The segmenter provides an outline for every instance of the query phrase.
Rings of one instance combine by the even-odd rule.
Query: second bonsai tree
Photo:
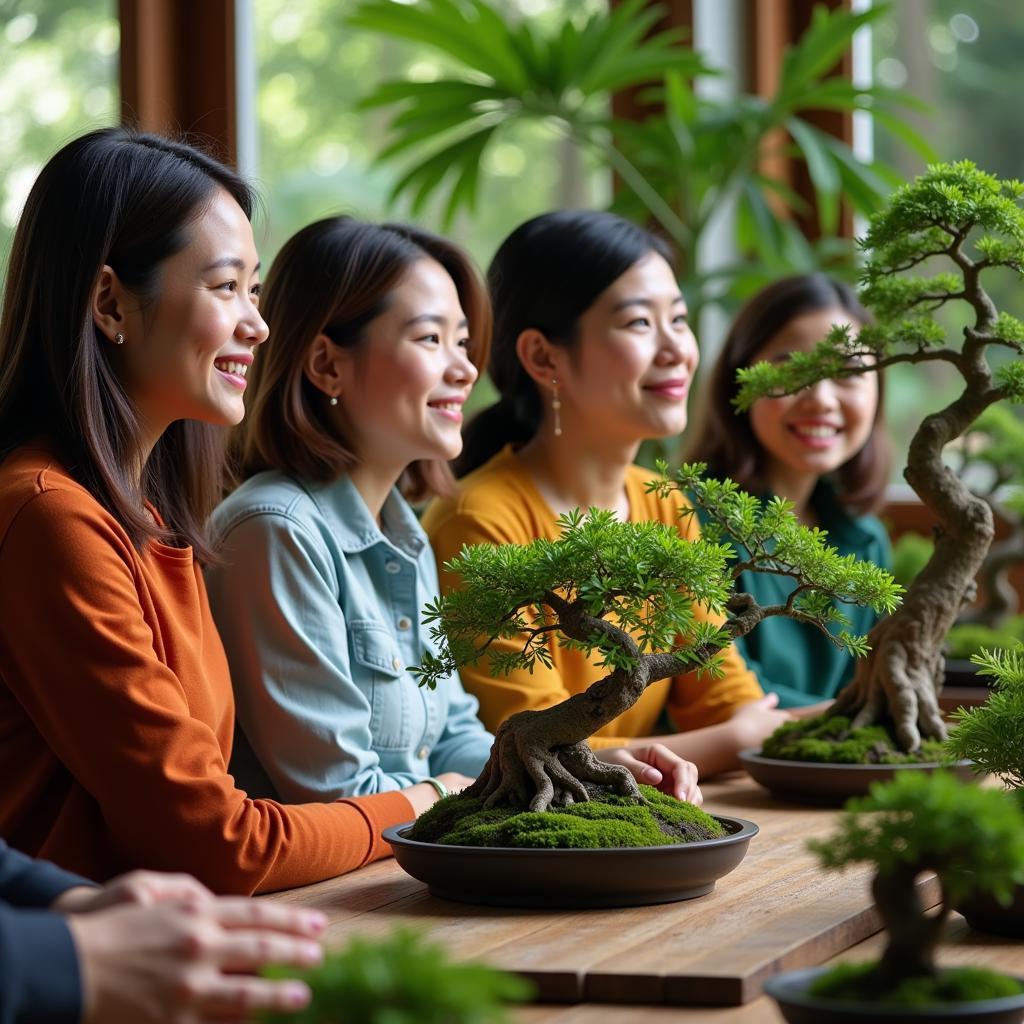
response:
[[[523,545],[479,545],[465,549],[448,567],[462,575],[463,588],[439,598],[424,612],[440,648],[419,666],[420,683],[430,686],[460,666],[487,656],[495,674],[550,661],[549,643],[574,647],[598,658],[609,673],[586,690],[548,709],[516,713],[498,728],[488,764],[465,794],[466,813],[502,807],[539,812],[585,802],[599,789],[642,804],[647,802],[627,770],[597,760],[586,739],[633,705],[651,682],[696,670],[715,674],[723,648],[770,616],[786,615],[813,624],[855,655],[866,652],[865,639],[845,632],[841,603],[865,604],[885,613],[897,607],[901,589],[884,570],[831,549],[822,531],[799,525],[788,503],[778,498],[764,505],[729,481],[706,480],[698,463],[648,485],[661,492],[681,490],[692,504],[682,514],[701,508],[712,525],[701,541],[687,542],[676,528],[653,522],[621,523],[607,510],[576,511],[561,518],[562,537]],[[786,574],[797,582],[786,604],[763,606],[732,590],[732,582],[743,569]],[[719,539],[727,536],[741,544],[749,555],[740,566],[732,561],[733,547]],[[724,619],[722,626],[697,618],[695,604]],[[423,826],[437,817],[428,813]]]

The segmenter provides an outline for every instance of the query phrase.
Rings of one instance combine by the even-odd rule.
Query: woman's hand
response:
[[[438,791],[430,783],[417,783],[400,791],[410,803],[417,817],[434,805],[439,799]],[[439,782],[443,783],[450,795],[460,792],[474,783],[474,779],[456,772],[445,772],[436,777]]]
[[[150,906],[163,902],[178,902],[199,903],[214,899],[213,894],[197,880],[188,875],[142,871],[134,871],[112,880],[102,887],[78,886],[65,891],[51,905],[50,909],[60,913],[74,914],[87,913],[128,904]]]
[[[634,747],[603,749],[596,752],[596,756],[602,761],[625,766],[638,782],[653,786],[664,793],[698,805],[702,803],[702,795],[698,785],[698,773],[696,765],[680,757],[659,742]]]
[[[774,693],[768,693],[763,697],[740,707],[728,721],[735,745],[736,754],[745,749],[760,747],[764,740],[782,725],[795,719],[788,710],[777,709],[778,695]]]
[[[321,962],[322,948],[317,940],[325,926],[325,917],[317,912],[242,898],[212,898],[197,902],[162,902],[152,906],[123,905],[67,918],[78,954],[84,993],[83,1024],[203,1024],[207,1021],[243,1021],[257,1010],[297,1011],[308,1003],[311,994],[305,984],[294,980],[273,981],[253,976],[269,963],[309,967]]]

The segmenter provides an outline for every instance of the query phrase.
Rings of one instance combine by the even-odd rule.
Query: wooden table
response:
[[[518,1011],[523,1024],[646,1021],[714,1022],[718,1024],[771,1024],[782,1019],[769,1001],[760,996],[762,980],[780,970],[815,965],[835,957],[867,958],[877,953],[879,921],[869,897],[867,869],[851,869],[843,874],[822,871],[806,848],[806,839],[826,835],[833,829],[838,811],[781,804],[745,776],[703,786],[708,811],[752,819],[761,827],[743,863],[710,894],[699,899],[650,907],[555,912],[471,906],[436,898],[389,859],[352,874],[270,897],[322,909],[329,917],[327,942],[341,944],[352,934],[383,934],[398,924],[416,926],[461,958],[474,958],[525,975],[536,985],[541,1003]],[[982,962],[1024,974],[1024,949],[1010,942],[977,938],[957,916],[956,946],[946,955],[950,962]],[[939,896],[933,879],[921,882],[925,902],[932,906]]]

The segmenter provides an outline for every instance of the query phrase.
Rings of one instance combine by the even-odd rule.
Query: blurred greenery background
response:
[[[357,111],[356,102],[382,81],[398,77],[429,82],[450,70],[430,49],[348,26],[356,0],[250,0],[254,25],[258,130],[256,180],[265,198],[266,214],[256,229],[266,266],[291,232],[316,217],[343,210],[371,218],[408,216],[407,205],[387,203],[401,165],[376,160],[387,141],[388,110]],[[924,100],[931,113],[906,115],[943,160],[968,156],[985,169],[1008,177],[1019,176],[1019,154],[1024,151],[1024,122],[1019,115],[1019,55],[1024,49],[1024,5],[989,0],[900,0],[872,25],[872,59],[876,81]],[[118,115],[117,69],[118,31],[115,0],[0,0],[0,259],[4,264],[21,206],[39,167],[64,142],[88,128],[114,122]],[[474,216],[459,215],[449,231],[485,266],[501,238],[524,218],[557,206],[605,205],[611,198],[611,174],[549,126],[539,123],[523,124],[486,155],[481,198]],[[888,409],[899,465],[911,428],[952,389],[953,382],[930,368],[905,368],[888,379]],[[542,25],[563,19],[567,12],[600,12],[606,0],[490,0],[495,11]],[[873,138],[877,155],[907,177],[922,169],[923,160],[878,124]],[[441,204],[431,204],[417,219],[429,228],[441,228]],[[1007,282],[996,300],[1011,311],[1018,309]]]

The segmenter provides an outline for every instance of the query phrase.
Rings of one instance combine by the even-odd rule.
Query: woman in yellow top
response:
[[[685,427],[687,394],[699,356],[666,244],[645,230],[608,213],[562,211],[536,217],[517,228],[500,247],[487,274],[494,308],[494,337],[489,369],[501,399],[470,422],[457,471],[461,477],[458,496],[434,501],[423,520],[441,569],[442,590],[457,586],[459,579],[442,568],[466,543],[521,543],[558,535],[556,517],[574,507],[614,509],[622,520],[653,520],[674,524],[691,540],[700,532],[693,516],[678,518],[685,500],[646,494],[644,484],[654,473],[633,463],[642,440],[676,435]],[[735,767],[738,750],[758,744],[788,718],[763,691],[734,648],[728,648],[723,678],[715,680],[693,673],[652,684],[631,709],[594,735],[594,747],[648,744],[656,731],[673,730],[659,741],[698,765],[701,776]],[[464,686],[478,698],[483,722],[492,730],[514,712],[547,707],[583,690],[606,673],[581,653],[549,642],[552,665],[492,678],[485,660],[461,670]]]

